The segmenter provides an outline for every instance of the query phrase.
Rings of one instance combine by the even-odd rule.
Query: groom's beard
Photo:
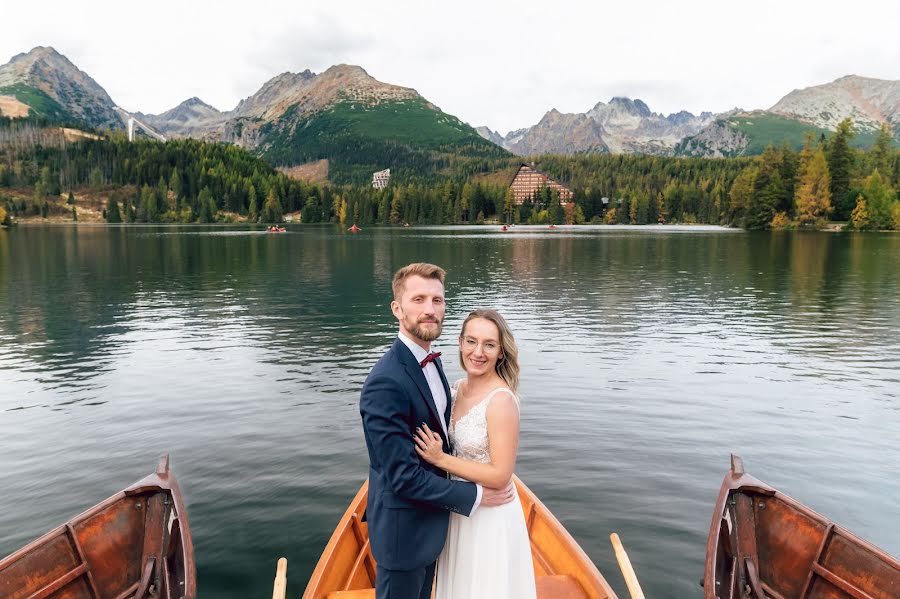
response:
[[[417,338],[426,342],[431,342],[437,339],[440,335],[442,331],[442,320],[430,319],[425,318],[418,321],[416,323],[409,331]],[[438,325],[428,328],[421,326],[424,323],[430,323]]]

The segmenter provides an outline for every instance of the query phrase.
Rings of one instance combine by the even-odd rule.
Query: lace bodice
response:
[[[467,460],[480,463],[490,463],[490,448],[487,428],[486,411],[492,397],[502,392],[512,393],[509,389],[503,388],[495,389],[454,422],[455,412],[455,405],[460,381],[456,381],[451,390],[451,421],[448,429],[448,433],[454,456]],[[512,395],[518,406],[518,399],[513,393]]]

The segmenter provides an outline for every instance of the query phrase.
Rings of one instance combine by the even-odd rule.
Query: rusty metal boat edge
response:
[[[741,457],[732,454],[730,469],[723,480],[713,513],[708,536],[703,584],[705,599],[735,599],[739,597],[781,599],[812,599],[836,597],[858,599],[894,599],[900,595],[900,561],[804,505],[745,472]]]
[[[0,560],[0,597],[42,599],[66,589],[75,597],[97,598],[112,597],[116,599],[149,597],[152,589],[160,599],[196,599],[196,570],[192,537],[183,496],[175,475],[171,472],[168,454],[160,458],[156,471],[85,511]]]

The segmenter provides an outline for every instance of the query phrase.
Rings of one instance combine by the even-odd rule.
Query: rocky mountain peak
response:
[[[587,113],[565,114],[554,108],[547,112],[537,124],[529,128],[511,132],[503,138],[486,129],[478,131],[486,138],[517,154],[560,153],[566,154],[597,151],[661,154],[672,154],[677,143],[686,136],[695,134],[713,120],[713,114],[706,112],[698,118],[685,110],[666,117],[653,112],[647,104],[639,99],[617,96],[610,99],[609,103],[598,102]]]
[[[861,130],[873,130],[879,128],[883,123],[900,124],[900,81],[883,80],[852,75],[848,75],[825,84],[792,91],[768,110],[773,113],[798,120],[815,126],[833,130],[842,119],[850,117]]]
[[[10,60],[10,64],[30,65],[41,60],[57,61],[71,68],[78,69],[63,55],[50,46],[37,46],[26,53],[21,53],[16,55]]]
[[[691,122],[692,120],[696,118],[693,114],[687,111],[682,110],[676,113],[672,113],[666,117],[666,120],[675,125],[679,125]],[[701,116],[705,115],[709,115],[712,113],[705,112]]]
[[[115,110],[115,104],[104,89],[88,75],[73,64],[68,58],[56,51],[53,47],[38,46],[28,52],[14,56],[10,62],[0,67],[0,87],[21,85],[35,89],[45,94],[58,104],[60,109],[74,118],[82,120],[93,126],[106,127],[122,127],[121,119]]]
[[[626,113],[642,117],[648,117],[652,115],[652,113],[647,105],[641,99],[632,100],[626,97],[614,97],[609,101],[609,106],[618,108],[620,110]]]
[[[215,110],[215,108],[201,100],[201,99],[195,96],[183,101],[178,107],[191,108],[197,107],[201,108],[205,108]]]
[[[58,52],[52,47],[39,46],[26,53],[21,53],[13,57],[10,62],[0,68],[0,85],[10,85],[16,83],[24,83],[31,77],[51,74],[57,78],[81,79],[89,82],[98,89],[102,89],[91,78],[81,71],[66,57]]]

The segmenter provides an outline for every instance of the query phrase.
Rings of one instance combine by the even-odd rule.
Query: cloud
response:
[[[316,14],[308,18],[285,27],[274,33],[255,35],[254,45],[250,47],[247,56],[247,65],[260,73],[268,73],[272,76],[286,71],[297,72],[309,69],[319,72],[332,65],[344,62],[355,62],[376,43],[372,34],[366,31],[354,31],[334,15]]]
[[[762,0],[752,11],[713,0],[690,0],[686,2],[598,3],[558,0],[551,4],[520,0],[459,0],[453,7],[419,0],[399,0],[387,5],[364,0],[331,0],[315,3],[292,0],[255,0],[251,7],[241,0],[224,0],[214,5],[176,0],[158,0],[152,12],[161,18],[160,27],[142,28],[136,24],[147,11],[112,0],[99,0],[89,16],[77,2],[49,0],[45,3],[12,3],[3,9],[4,24],[12,23],[0,38],[0,61],[38,45],[53,45],[98,81],[123,108],[159,113],[194,95],[225,111],[258,90],[264,82],[282,72],[321,71],[338,62],[358,64],[379,80],[413,88],[443,109],[471,123],[505,131],[535,124],[550,107],[567,112],[584,112],[598,102],[622,95],[642,99],[655,112],[726,110],[738,105],[747,109],[769,107],[794,88],[821,84],[850,73],[887,79],[900,79],[900,42],[894,31],[900,18],[900,4],[873,0],[856,0],[851,11],[839,0]]]

